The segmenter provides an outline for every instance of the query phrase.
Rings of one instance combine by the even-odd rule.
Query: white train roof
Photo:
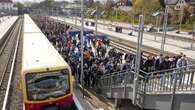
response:
[[[24,32],[30,32],[28,33],[37,32],[41,32],[41,30],[39,28],[30,17],[30,16],[25,14],[24,17]]]
[[[60,55],[57,51],[52,45],[46,37],[42,32],[24,32],[23,41],[23,62],[22,67],[23,71],[32,71],[40,69],[44,69],[54,70],[67,67],[68,65]],[[25,24],[27,26],[23,28],[28,28],[28,26],[29,25]],[[30,29],[34,29],[34,26],[37,26],[35,25]],[[29,23],[31,24],[35,23],[32,21],[34,23]]]

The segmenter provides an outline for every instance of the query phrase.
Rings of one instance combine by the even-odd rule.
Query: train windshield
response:
[[[68,70],[62,70],[64,71],[59,71],[43,73],[30,73],[26,75],[26,79],[27,95],[29,100],[33,101],[44,100],[50,98],[55,98],[66,95],[66,94],[70,93],[70,89],[69,76]]]

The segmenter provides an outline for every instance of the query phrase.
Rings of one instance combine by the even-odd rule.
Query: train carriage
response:
[[[24,106],[25,110],[59,110],[71,108],[73,104],[73,97],[72,99],[73,91],[73,79],[69,65],[67,64],[61,56],[55,49],[49,41],[41,31],[38,31],[38,27],[33,27],[31,26],[36,26],[34,22],[33,21],[29,22],[30,17],[27,15],[25,15],[24,19],[24,23],[27,22],[24,27],[23,44],[22,68],[21,75],[21,81],[23,96]],[[35,32],[32,31],[34,30],[24,29],[27,28],[35,29]]]

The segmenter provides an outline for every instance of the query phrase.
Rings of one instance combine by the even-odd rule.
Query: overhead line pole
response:
[[[97,16],[98,12],[98,5],[97,7],[98,4],[96,2],[96,7],[95,20],[95,36],[97,36],[97,31],[98,19],[97,21],[98,18],[98,14]]]
[[[194,46],[195,33],[195,21],[193,24],[193,28],[192,39],[191,46],[191,50],[193,50]]]
[[[136,102],[137,98],[137,90],[138,86],[137,84],[139,77],[140,66],[141,56],[141,51],[142,43],[143,39],[142,41],[143,37],[144,23],[144,17],[145,16],[141,15],[139,17],[139,30],[137,40],[137,51],[136,56],[135,71],[134,79],[133,88],[133,104],[136,105],[137,101]]]
[[[181,33],[181,27],[182,29],[181,25],[182,27],[183,15],[183,5],[182,8],[180,12],[180,20],[179,29],[179,33]]]
[[[164,21],[163,28],[163,32],[161,44],[161,48],[160,53],[163,54],[164,52],[164,48],[166,40],[167,24],[168,16],[167,10],[167,6],[166,5],[164,16]],[[167,0],[164,2],[167,3]]]
[[[83,69],[83,65],[84,61],[83,56],[84,53],[83,52],[84,48],[83,50],[84,46],[84,43],[83,45],[84,41],[84,34],[83,36],[84,32],[84,2],[83,4],[84,0],[81,0],[81,83],[83,90],[83,99],[84,97],[84,81],[83,80],[84,76]]]

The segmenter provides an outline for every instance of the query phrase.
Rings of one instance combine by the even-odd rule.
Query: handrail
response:
[[[179,70],[189,67],[187,68],[194,66],[195,66],[195,64],[191,64],[193,65],[189,65],[178,68],[175,68],[163,70],[151,72],[150,72],[146,74],[148,75],[156,73],[167,72],[178,70]]]
[[[110,74],[103,75],[101,79],[103,79],[105,77],[109,77],[120,74],[120,73],[124,73],[129,71],[130,72],[134,74],[135,74],[135,71],[132,71],[132,69],[125,69],[127,70],[117,71],[119,72],[114,72]],[[139,76],[139,77],[144,78],[144,76],[140,75]],[[141,70],[139,71],[145,73],[147,73]]]
[[[125,70],[119,71],[108,74],[103,75],[102,77],[104,77],[111,76],[116,74],[125,72],[130,71],[131,71],[131,69],[127,69]]]
[[[140,69],[139,71],[147,75],[155,74],[156,73],[160,73],[174,71],[183,69],[189,67],[187,68],[194,66],[195,68],[195,64],[191,64],[193,65],[189,65],[178,68],[175,68],[163,70],[151,72],[148,73]],[[106,74],[101,77],[107,77],[113,75],[115,75],[121,73],[130,71],[131,72],[135,74],[135,71],[131,71],[135,68],[131,68],[133,69],[128,69],[120,71],[114,72],[110,74]],[[141,77],[144,77],[140,75],[138,75]]]

